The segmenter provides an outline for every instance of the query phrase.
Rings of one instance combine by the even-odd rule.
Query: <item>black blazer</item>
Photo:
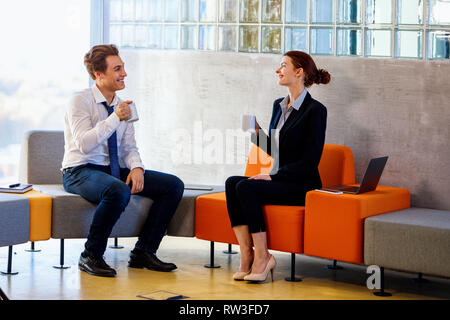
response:
[[[288,181],[302,184],[308,189],[322,188],[318,167],[324,147],[327,115],[327,111],[326,107],[316,100],[312,98],[308,92],[299,110],[293,109],[290,115],[280,131],[279,138],[279,168],[276,174],[271,175],[272,181]],[[274,101],[272,115],[269,130],[269,136],[267,136],[263,130],[259,130],[259,136],[252,135],[252,142],[263,148],[265,152],[271,155],[271,129],[275,129],[281,116],[281,108],[280,103],[284,98],[280,98]],[[262,139],[265,139],[267,148],[265,147]]]

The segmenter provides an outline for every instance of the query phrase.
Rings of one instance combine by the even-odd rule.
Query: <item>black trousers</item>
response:
[[[248,225],[250,233],[265,232],[266,226],[262,209],[262,206],[268,204],[281,205],[304,206],[305,200],[306,192],[312,189],[300,184],[288,182],[260,180],[255,180],[242,176],[232,176],[227,179],[225,185],[225,189],[228,213],[232,227],[243,225]]]

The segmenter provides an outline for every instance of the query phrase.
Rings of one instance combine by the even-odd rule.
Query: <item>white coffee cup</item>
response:
[[[242,130],[245,132],[249,132],[253,133],[257,130],[255,130],[256,123],[256,119],[255,115],[242,115],[241,119],[242,125]]]
[[[134,102],[130,104],[129,105],[129,106],[131,114],[130,118],[126,121],[129,122],[134,122],[140,119],[138,115],[136,106]]]

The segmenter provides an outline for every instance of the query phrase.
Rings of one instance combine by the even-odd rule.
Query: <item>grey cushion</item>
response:
[[[445,211],[420,208],[410,208],[403,210],[366,218],[364,228],[364,261],[366,265],[377,265],[400,270],[450,277],[450,211]]]
[[[97,204],[88,201],[78,195],[66,192],[61,184],[56,185],[35,185],[34,189],[49,195],[52,197],[52,238],[60,239],[79,238],[86,238],[89,232],[90,227]],[[126,209],[122,214],[112,231],[111,237],[131,237],[138,236],[140,229],[145,221],[152,202],[152,200],[141,196],[133,195]]]
[[[61,184],[56,185],[35,185],[34,188],[39,191],[52,196],[53,201],[52,208],[52,238],[60,239],[79,238],[86,238],[88,234],[91,222],[97,205],[86,200],[80,196],[66,192]],[[125,210],[112,230],[111,237],[133,237],[138,236],[145,221],[153,200],[140,196],[132,195],[130,202]],[[167,233],[173,236],[182,236],[191,237],[195,235],[195,200],[197,196],[207,193],[222,192],[225,188],[217,186],[213,191],[185,190],[183,197],[176,212],[169,225]]]
[[[0,193],[0,246],[7,246],[24,243],[28,242],[29,236],[30,225],[29,220],[29,200],[22,196],[5,194]]]
[[[20,162],[19,179],[22,183],[39,184],[61,184],[62,175],[60,170],[64,154],[64,135],[63,131],[31,131],[26,134],[22,145]]]

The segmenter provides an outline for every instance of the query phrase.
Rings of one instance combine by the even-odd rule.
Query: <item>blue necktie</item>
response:
[[[110,137],[108,140],[108,150],[109,154],[110,162],[111,175],[117,178],[120,178],[120,170],[118,157],[117,138],[116,130]],[[110,115],[114,112],[114,108],[112,106],[108,106],[106,102],[102,102],[102,103],[105,107],[108,113],[108,117]]]

